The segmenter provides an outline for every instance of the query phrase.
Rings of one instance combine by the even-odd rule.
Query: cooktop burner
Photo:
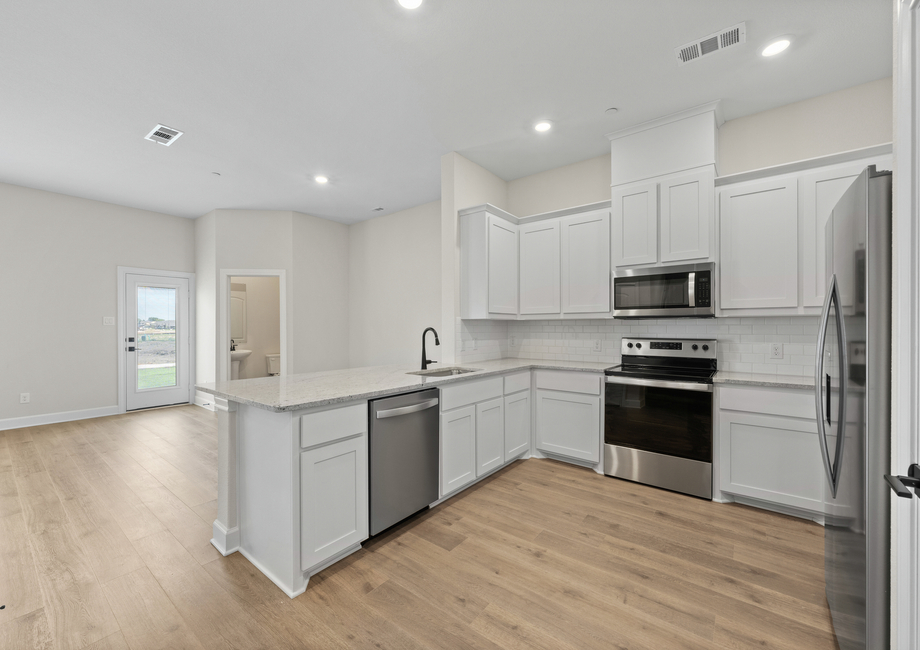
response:
[[[604,370],[606,375],[615,375],[639,378],[705,383],[712,383],[712,378],[717,370],[717,341],[709,339],[660,339],[623,337],[621,346],[622,364]]]

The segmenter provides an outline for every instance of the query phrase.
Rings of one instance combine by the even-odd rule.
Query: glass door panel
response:
[[[177,386],[176,288],[138,285],[136,289],[137,304],[136,355],[137,389],[141,390]]]

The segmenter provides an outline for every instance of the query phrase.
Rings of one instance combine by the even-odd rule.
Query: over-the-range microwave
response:
[[[623,270],[616,270],[613,282],[613,318],[653,318],[686,317],[702,318],[715,316],[715,302],[713,298],[713,283],[715,275],[715,262],[674,266]]]

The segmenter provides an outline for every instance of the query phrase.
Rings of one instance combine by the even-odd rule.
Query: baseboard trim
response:
[[[292,599],[305,592],[309,581],[309,578],[304,579],[304,585],[299,589],[293,591],[281,581],[270,571],[248,553],[244,548],[240,547],[237,551],[242,555],[262,573],[268,578],[287,595]]]
[[[199,406],[211,411],[216,411],[214,399],[213,395],[196,391],[194,402],[195,405]]]
[[[230,529],[226,529],[220,521],[214,520],[212,528],[212,536],[211,543],[224,557],[238,551],[240,546],[240,532],[238,527],[234,527]]]
[[[803,519],[811,520],[823,526],[825,522],[824,514],[792,506],[770,502],[755,498],[731,494],[732,499],[735,503],[770,511],[785,515]]]
[[[120,412],[118,406],[109,406],[90,409],[62,412],[14,418],[0,419],[0,430],[6,430],[51,424],[116,415]]]

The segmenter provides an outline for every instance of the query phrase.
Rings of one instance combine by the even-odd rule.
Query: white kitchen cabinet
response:
[[[875,164],[880,169],[891,169],[891,156],[884,156],[833,166],[803,174],[799,179],[802,264],[802,304],[806,307],[823,307],[828,280],[826,273],[826,251],[825,228],[833,208],[858,175],[869,165]]]
[[[688,173],[666,176],[659,183],[660,221],[660,259],[662,263],[690,260],[707,260],[710,256],[710,242],[713,220],[714,173],[712,166]]]
[[[485,206],[460,213],[460,224],[461,318],[473,319],[504,318],[516,318],[518,313],[518,239],[516,218],[491,206]]]
[[[476,476],[480,477],[504,464],[505,458],[504,423],[504,398],[498,398],[476,405]]]
[[[611,248],[613,265],[619,267],[658,263],[658,183],[641,182],[612,189],[611,222]]]
[[[520,250],[520,314],[535,314],[558,315],[561,309],[560,280],[560,258],[561,254],[560,235],[561,231],[559,220],[548,220],[519,226]]]
[[[595,464],[600,461],[600,445],[601,377],[590,373],[551,371],[537,371],[535,379],[536,389],[536,448],[542,452]]]
[[[440,432],[441,478],[441,497],[450,494],[476,479],[476,405],[471,405],[441,414]]]
[[[719,387],[718,437],[719,441],[719,490],[724,493],[788,507],[814,514],[822,514],[825,477],[820,452],[814,415],[814,397],[810,390],[785,390],[748,387]]]
[[[368,538],[368,487],[367,436],[361,435],[314,448],[301,452],[301,570],[308,570]]]
[[[594,314],[610,312],[610,211],[598,210],[564,218],[561,222],[562,260],[561,276],[562,290],[562,311],[566,314]],[[522,226],[522,247],[523,251],[523,230]],[[522,291],[522,314],[523,310],[523,295]]]
[[[721,288],[721,310],[798,307],[798,244],[797,185],[796,177],[788,176],[741,183],[724,187],[720,194],[721,264],[720,276]]]
[[[529,450],[531,445],[531,408],[530,391],[528,386],[528,390],[504,396],[504,409],[505,425],[504,429],[505,445],[505,460],[509,461],[514,458]]]

